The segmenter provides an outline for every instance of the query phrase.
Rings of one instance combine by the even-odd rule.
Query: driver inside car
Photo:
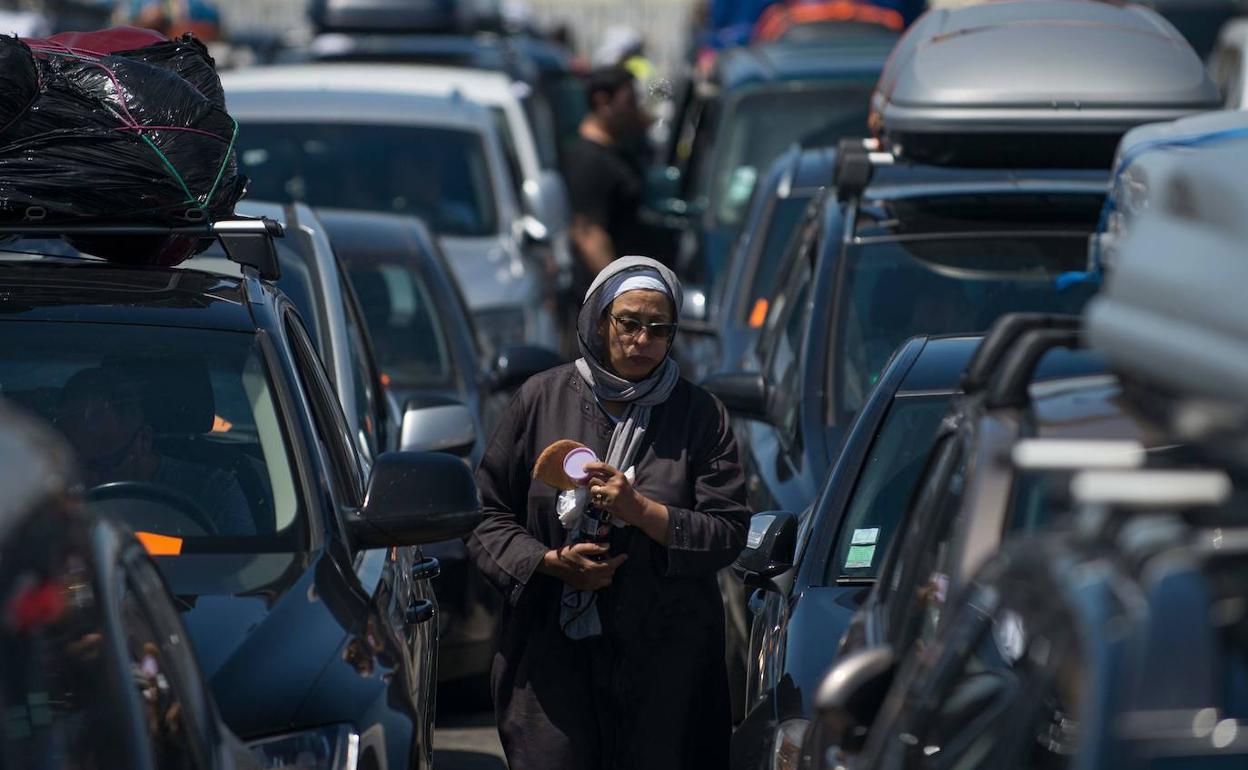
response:
[[[249,505],[238,480],[227,470],[195,464],[159,454],[154,448],[155,432],[144,413],[143,401],[136,383],[128,382],[125,373],[101,368],[83,369],[71,377],[62,390],[55,422],[77,452],[84,480],[90,486],[123,481],[145,482],[165,488],[188,498],[204,511],[216,529],[208,535],[233,536],[256,534],[256,530]]]

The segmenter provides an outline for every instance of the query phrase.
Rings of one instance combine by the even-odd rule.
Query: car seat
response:
[[[105,367],[125,372],[127,377],[138,383],[145,416],[155,435],[154,447],[158,453],[183,461],[228,472],[238,482],[249,505],[258,534],[272,534],[275,530],[275,515],[272,491],[257,446],[250,454],[242,445],[212,439],[212,433],[216,416],[214,391],[207,367],[200,357],[170,356],[157,358],[111,358],[104,361]]]

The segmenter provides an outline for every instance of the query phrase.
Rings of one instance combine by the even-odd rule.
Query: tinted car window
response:
[[[348,350],[352,364],[351,368],[356,400],[354,416],[363,433],[362,438],[369,458],[374,458],[385,449],[382,432],[384,428],[380,395],[375,389],[373,366],[364,329],[360,326],[363,322],[357,314],[357,308],[353,301],[347,300],[345,316],[348,335]],[[343,281],[342,289],[344,297],[348,297],[349,289]]]
[[[940,423],[949,406],[949,396],[922,396],[895,398],[866,458],[846,511],[829,568],[828,582],[846,578],[878,578],[884,554],[909,506],[926,458],[935,440]]]
[[[523,187],[524,176],[519,159],[519,155],[515,139],[505,112],[502,107],[493,107],[490,111],[501,143],[505,162],[509,173],[509,181],[518,200],[523,200]]]
[[[277,551],[302,549],[306,534],[284,433],[257,338],[251,333],[165,327],[83,324],[9,322],[0,330],[0,394],[29,408],[53,422],[76,449],[96,510],[117,516],[136,529],[180,538],[182,550]]]
[[[794,237],[795,231],[810,200],[810,196],[795,196],[777,199],[764,234],[764,240],[757,254],[752,275],[747,276],[745,289],[747,300],[743,305],[742,321],[756,327],[761,325],[766,316],[768,305],[775,291],[778,277],[786,249]]]
[[[874,239],[847,247],[841,264],[842,278],[836,305],[839,316],[833,354],[835,400],[843,416],[857,412],[891,354],[903,341],[916,334],[980,333],[1007,312],[1026,311],[1078,314],[1091,294],[1086,289],[1059,291],[1053,286],[1056,275],[1085,268],[1087,259],[1086,235],[1030,233],[1023,235],[964,235],[932,238]]]
[[[255,122],[244,125],[238,135],[238,155],[242,169],[252,180],[249,194],[259,199],[305,201],[315,206],[414,214],[423,218],[442,234],[470,236],[490,235],[498,231],[498,218],[484,143],[479,133],[459,129],[393,125],[329,123],[290,124]]]
[[[358,297],[382,372],[395,384],[412,387],[449,386],[453,380],[452,360],[447,345],[446,334],[428,286],[416,271],[402,265],[352,259],[346,271]]]
[[[768,366],[768,378],[776,387],[777,426],[782,437],[793,447],[799,442],[801,383],[801,369],[799,365],[802,341],[810,314],[809,297],[811,282],[811,271],[807,263],[801,262],[795,267],[785,292],[777,304],[777,334],[767,343],[771,350]]]
[[[840,87],[800,88],[787,87],[750,94],[737,101],[726,119],[727,132],[717,143],[717,156],[711,177],[709,194],[716,220],[720,225],[739,225],[758,177],[784,149],[795,142],[807,147],[834,145],[843,136],[861,136],[866,132],[869,101],[875,80]]]

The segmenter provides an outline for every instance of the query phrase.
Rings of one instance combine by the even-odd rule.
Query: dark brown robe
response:
[[[491,678],[498,725],[511,770],[561,770],[726,768],[731,718],[724,655],[724,619],[716,572],[730,564],[744,545],[749,519],[736,445],[725,409],[712,395],[682,379],[664,404],[654,407],[636,466],[636,489],[669,509],[668,547],[662,546],[634,527],[613,529],[611,554],[629,553],[610,586],[596,594],[604,635],[574,642],[558,626],[562,582],[535,571],[547,550],[564,544],[566,535],[555,513],[556,491],[530,477],[537,455],[556,439],[575,439],[604,457],[614,424],[570,364],[531,378],[513,399],[492,438],[476,474],[484,502],[485,519],[467,540],[475,564],[506,596]]]

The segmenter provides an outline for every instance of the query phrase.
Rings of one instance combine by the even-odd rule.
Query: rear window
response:
[[[422,218],[442,234],[482,237],[499,231],[495,195],[482,136],[474,131],[434,127],[370,124],[248,122],[239,129],[238,155],[243,172],[252,180],[249,195],[258,199],[305,201],[314,206],[413,214]]]

